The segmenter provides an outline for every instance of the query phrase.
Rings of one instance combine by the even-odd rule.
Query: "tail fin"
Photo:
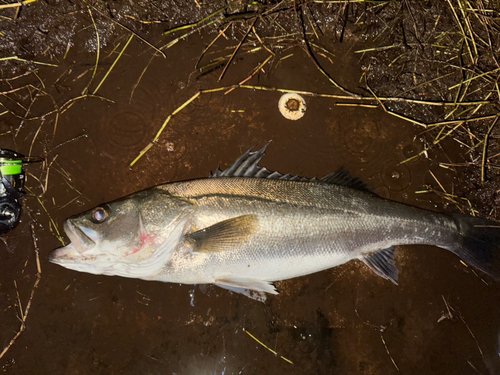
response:
[[[466,263],[480,270],[494,278],[500,281],[500,224],[486,219],[478,218],[459,214],[452,216],[459,230],[459,244],[451,247],[449,250],[456,254]]]

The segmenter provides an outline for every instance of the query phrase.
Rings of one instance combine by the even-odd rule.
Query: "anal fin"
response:
[[[392,247],[375,252],[361,258],[362,261],[374,272],[379,276],[385,279],[392,281],[397,286],[398,275],[398,271],[395,265],[395,256],[394,254],[396,246],[392,246]]]

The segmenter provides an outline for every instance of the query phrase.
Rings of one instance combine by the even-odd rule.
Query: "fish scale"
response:
[[[393,202],[389,202],[389,211],[380,206],[381,198],[362,192],[364,203],[361,209],[355,210],[357,197],[347,201],[343,198],[338,199],[340,190],[352,190],[333,185],[321,186],[306,182],[296,182],[293,188],[294,195],[286,199],[272,200],[272,194],[283,195],[283,187],[288,190],[287,181],[237,178],[222,180],[214,179],[175,184],[165,187],[174,196],[178,194],[193,201],[195,206],[196,228],[209,227],[219,221],[248,214],[257,214],[259,218],[259,229],[248,242],[234,245],[230,253],[213,252],[205,255],[202,262],[200,255],[191,252],[175,254],[158,278],[163,281],[201,283],[203,279],[212,278],[212,282],[220,278],[235,275],[272,281],[291,278],[333,267],[363,255],[398,244],[430,243],[414,236],[415,229],[429,228],[440,235],[434,237],[433,245],[441,245],[440,238],[452,228],[451,219],[445,220],[441,216],[407,206],[395,208]],[[373,213],[367,216],[366,211],[373,211],[373,205],[383,214]],[[235,192],[239,194],[232,200],[224,197]],[[196,266],[186,266],[198,256]],[[292,267],[300,261],[302,267]],[[354,196],[358,191],[349,191]],[[407,221],[409,225],[400,225]],[[212,212],[219,212],[215,217]],[[215,193],[222,190],[222,194]]]

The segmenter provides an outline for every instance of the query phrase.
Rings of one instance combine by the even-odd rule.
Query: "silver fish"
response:
[[[454,253],[467,263],[494,277],[500,275],[500,226],[492,221],[463,215],[444,215],[383,199],[370,192],[366,185],[343,169],[319,179],[309,179],[272,172],[257,165],[265,153],[266,147],[257,152],[247,151],[225,172],[218,169],[210,178],[166,184],[148,189],[96,208],[68,219],[63,226],[72,244],[56,250],[50,256],[51,262],[77,271],[186,284],[201,284],[210,283],[257,298],[263,298],[265,293],[278,294],[272,282],[301,276],[337,266],[354,259],[360,259],[379,276],[397,283],[398,275],[394,255],[396,245],[421,244],[438,246]]]

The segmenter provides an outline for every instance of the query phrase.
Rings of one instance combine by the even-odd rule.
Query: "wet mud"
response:
[[[274,25],[255,24],[261,39],[281,35],[276,59],[258,69],[269,54],[257,41],[238,52],[220,81],[226,61],[213,58],[231,55],[252,21],[238,19],[202,58],[199,69],[194,69],[202,53],[227,24],[205,28],[164,49],[166,58],[138,37],[160,48],[187,31],[163,35],[166,30],[198,21],[227,5],[214,3],[207,7],[179,2],[145,2],[141,6],[122,2],[96,2],[88,5],[48,1],[0,11],[10,19],[2,31],[10,42],[2,45],[3,54],[25,59],[2,61],[0,147],[43,158],[45,163],[29,164],[21,224],[0,241],[0,349],[7,348],[0,359],[0,370],[10,374],[392,374],[496,374],[500,372],[500,283],[461,263],[452,253],[434,247],[408,246],[397,248],[397,263],[401,275],[397,286],[376,276],[358,260],[320,273],[275,283],[280,293],[261,303],[210,285],[181,285],[77,273],[47,262],[49,253],[62,245],[59,237],[64,219],[97,205],[158,184],[205,177],[213,170],[229,166],[244,150],[272,141],[262,164],[269,169],[312,177],[322,176],[344,166],[383,197],[439,212],[466,212],[497,217],[496,172],[492,161],[488,184],[482,184],[477,159],[482,146],[471,151],[451,136],[434,145],[437,130],[429,130],[388,113],[393,109],[418,121],[437,122],[443,119],[444,109],[393,102],[381,107],[377,101],[361,102],[338,88],[321,72],[302,43],[293,6],[277,15]],[[363,96],[367,90],[360,85],[369,65],[374,69],[370,80],[378,95],[397,95],[414,85],[413,78],[394,74],[391,51],[373,57],[355,51],[381,46],[402,35],[398,30],[376,39],[382,29],[397,18],[383,7],[347,8],[309,4],[311,13],[304,12],[308,32],[313,34],[307,13],[325,36],[317,57],[340,86]],[[307,113],[298,121],[285,120],[277,108],[282,92],[262,87],[306,92]],[[133,166],[129,165],[154,138],[168,117],[201,90],[202,94],[174,115],[152,147]],[[226,9],[226,17],[259,11],[236,2]],[[424,87],[411,98],[433,95]],[[489,142],[494,153],[497,138],[495,129]],[[230,88],[252,75],[246,87]],[[125,48],[131,33],[117,23],[137,33]],[[426,72],[424,63],[409,70]],[[338,95],[344,98],[322,97],[317,93]],[[441,11],[446,23],[451,14]],[[228,89],[207,93],[218,86]],[[285,27],[288,37],[277,33]],[[37,282],[37,258],[41,272]]]

